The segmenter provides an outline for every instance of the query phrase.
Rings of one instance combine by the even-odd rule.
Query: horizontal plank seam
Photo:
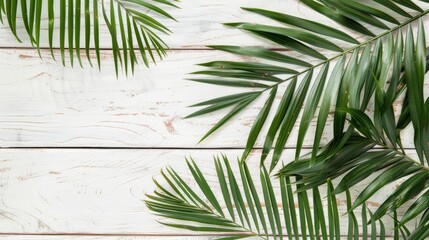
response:
[[[127,234],[113,234],[91,233],[16,233],[11,232],[7,233],[0,233],[0,236],[14,236],[12,235],[21,236],[99,236],[122,237],[157,237],[155,236],[164,237],[196,237],[200,236],[204,237],[217,236],[215,237],[230,236],[241,236],[240,234],[236,234],[226,235],[225,233],[213,234],[136,234],[131,234],[133,233]],[[340,235],[340,237],[346,237],[349,235]],[[393,237],[390,235],[386,235],[386,237]],[[275,236],[270,234],[269,236]],[[284,235],[282,236],[286,236],[288,235]],[[301,236],[303,235],[298,235]]]
[[[0,150],[19,149],[19,150],[26,149],[56,149],[63,150],[72,149],[90,149],[111,150],[245,150],[245,148],[239,147],[200,147],[202,148],[194,147],[101,147],[83,146],[63,147],[59,147],[39,146],[28,146],[24,147],[0,147]],[[305,150],[312,150],[312,147],[301,147]],[[286,147],[283,149],[290,149],[292,150],[297,148],[295,147]],[[405,150],[415,150],[415,148],[402,148]],[[253,148],[253,150],[261,150],[264,148]],[[377,147],[373,149],[383,149]]]
[[[218,50],[206,47],[194,47],[186,48],[188,47],[184,47],[182,48],[170,48],[166,50],[169,51],[204,51],[208,50],[215,51],[220,51]],[[37,48],[29,47],[18,47],[12,46],[8,47],[6,46],[2,46],[1,45],[0,50],[32,50]],[[279,48],[263,48],[266,49],[275,51],[286,52],[291,50]],[[100,48],[100,51],[110,51],[113,49],[109,48]],[[50,48],[46,47],[41,47],[40,50],[50,50]],[[61,49],[59,48],[51,48],[56,51]],[[92,51],[96,50],[94,48],[90,48],[91,52]],[[68,47],[63,50],[68,51]],[[82,49],[83,52],[86,49]],[[217,44],[212,44],[215,45]],[[119,49],[122,50],[124,49]]]

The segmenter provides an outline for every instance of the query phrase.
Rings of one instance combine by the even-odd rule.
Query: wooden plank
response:
[[[188,73],[197,69],[194,64],[217,59],[239,59],[233,56],[213,51],[171,51],[169,59],[148,70],[140,66],[134,77],[116,79],[111,54],[103,50],[103,70],[64,68],[57,62],[51,60],[48,51],[42,51],[43,61],[38,58],[36,51],[12,48],[27,48],[31,46],[25,38],[23,44],[17,43],[7,27],[0,26],[0,89],[0,147],[127,147],[160,148],[243,148],[248,132],[260,106],[254,106],[223,131],[202,144],[195,146],[198,140],[222,115],[217,114],[190,120],[182,120],[192,110],[185,107],[201,100],[223,95],[234,91],[184,81]],[[156,239],[214,239],[209,236],[174,236],[194,233],[168,228],[156,223],[157,218],[149,214],[142,201],[144,194],[153,191],[152,176],[159,176],[159,170],[168,163],[182,174],[186,174],[183,156],[193,155],[212,184],[216,181],[211,156],[221,150],[104,150],[82,149],[1,149],[0,154],[0,223],[0,239],[29,240],[49,239],[80,240],[108,239],[117,240]],[[220,0],[212,3],[196,0],[180,2],[181,9],[172,11],[179,23],[164,21],[176,33],[165,38],[170,47],[178,49],[201,49],[210,44],[234,44],[271,47],[275,46],[237,30],[222,26],[221,22],[245,21],[272,22],[241,10],[241,6],[266,8],[304,17],[314,17],[318,21],[335,26],[332,22],[300,5],[294,0],[238,0],[234,1]],[[108,33],[104,24],[101,28],[101,42],[103,48],[110,48]],[[412,131],[408,130],[403,137],[405,147],[413,147]],[[255,151],[249,162],[256,175],[259,152]],[[370,203],[370,207],[377,207],[386,196],[379,194]],[[242,149],[224,151],[233,159],[241,154]],[[295,147],[296,128],[287,147]],[[285,151],[285,156],[293,156],[293,149]],[[305,146],[310,148],[312,139],[306,139]],[[344,211],[344,199],[339,199],[340,206]],[[42,35],[46,36],[46,16]],[[384,192],[391,192],[394,188],[393,184]],[[21,35],[24,30],[21,24],[18,31]],[[387,224],[386,229],[391,230],[393,224]],[[425,85],[426,96],[429,92],[429,86]],[[325,142],[331,137],[328,133],[324,138]],[[359,39],[363,39],[359,34],[353,33]],[[314,129],[314,121],[309,135]],[[275,191],[280,192],[276,184]]]
[[[171,236],[167,237],[163,236],[161,237],[153,236],[149,237],[143,236],[111,236],[107,235],[99,236],[86,236],[54,235],[55,236],[49,235],[44,235],[36,236],[26,235],[22,236],[16,235],[0,235],[0,240],[106,240],[139,240],[158,239],[181,240],[207,240],[218,239],[218,237],[208,236],[197,236],[181,237]],[[341,237],[341,240],[346,240],[348,237]],[[392,240],[392,237],[387,237],[386,240]],[[258,239],[256,238],[249,238],[249,240],[254,239]]]
[[[251,91],[197,83],[184,80],[191,76],[187,74],[202,68],[194,64],[215,60],[239,60],[236,56],[215,51],[172,51],[168,59],[149,69],[139,68],[134,77],[127,78],[123,75],[116,79],[112,56],[109,51],[102,51],[103,67],[101,73],[97,69],[64,67],[50,59],[48,50],[42,51],[42,61],[33,50],[11,49],[0,49],[0,56],[0,120],[0,147],[117,147],[184,148],[243,148],[253,122],[263,104],[264,97],[223,129],[197,146],[198,141],[226,112],[217,113],[190,119],[183,118],[195,110],[187,107],[200,101],[242,91]],[[404,147],[413,147],[412,129],[408,129],[403,137]],[[297,128],[296,126],[286,147],[296,146]],[[316,124],[313,120],[308,135],[313,136]],[[312,147],[312,140],[309,136],[303,146]],[[425,93],[429,96],[429,81],[426,81]],[[278,92],[280,98],[286,84],[282,84]],[[328,132],[324,137],[324,143],[332,137]],[[261,148],[263,141],[257,141],[256,146]],[[327,127],[333,124],[330,118]]]
[[[331,25],[343,29],[345,29],[327,18],[306,7],[295,0],[274,0],[270,1],[258,0],[236,0],[232,1],[226,0],[221,0],[214,2],[208,2],[197,0],[191,0],[178,3],[181,9],[167,9],[178,21],[176,22],[160,18],[162,22],[175,33],[164,38],[171,48],[202,48],[207,45],[216,44],[239,44],[263,46],[275,46],[267,42],[262,42],[258,39],[242,32],[229,27],[223,26],[222,23],[229,22],[254,21],[261,23],[270,23],[274,22],[265,18],[241,10],[240,7],[255,7],[274,10],[298,16],[305,17]],[[19,43],[11,33],[7,25],[0,26],[0,47],[31,47],[25,32],[25,29],[22,23],[18,21],[17,31],[19,36],[22,36],[23,43]],[[106,48],[110,48],[110,36],[107,28],[101,18],[100,21],[100,39],[101,47]],[[48,47],[47,35],[48,21],[47,13],[43,11],[42,20],[42,29],[41,33],[42,47]],[[58,31],[55,31],[54,43],[58,48]],[[55,26],[57,30],[59,19],[56,15]],[[361,38],[361,34],[351,33],[356,37]]]
[[[182,240],[208,240],[217,239],[217,237],[209,236],[123,236],[101,235],[96,236],[80,235],[0,235],[0,240],[142,240],[159,239]],[[389,240],[391,239],[386,239]]]
[[[220,195],[212,157],[220,152],[211,150],[128,150],[62,149],[1,149],[0,156],[0,233],[7,234],[121,234],[156,235],[188,235],[192,232],[165,227],[155,221],[162,219],[149,213],[143,202],[146,193],[150,193],[154,190],[153,177],[161,180],[159,172],[164,167],[168,165],[177,171],[192,187],[197,187],[187,169],[184,156],[192,156],[200,167],[207,180],[214,188],[214,193]],[[254,177],[257,189],[261,189],[258,179],[259,159],[260,152],[257,151],[249,157],[249,167]],[[383,189],[382,193],[376,194],[368,203],[372,211],[386,198],[385,193],[394,191],[395,184],[390,184]],[[242,152],[241,150],[226,150],[222,152],[230,158],[233,169],[237,174],[235,160]],[[341,212],[345,212],[345,196],[339,196],[338,202]],[[385,220],[387,232],[391,232],[393,227],[391,219]],[[345,217],[342,217],[343,234],[347,234],[347,222]],[[274,191],[279,197],[279,185],[273,180]],[[285,155],[290,156],[293,150],[287,150]],[[351,193],[356,196],[358,188]],[[361,215],[356,211],[357,218]]]

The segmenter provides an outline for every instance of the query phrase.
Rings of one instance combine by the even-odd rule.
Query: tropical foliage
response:
[[[91,66],[91,50],[95,52],[97,64],[100,68],[100,30],[101,22],[98,18],[102,18],[111,36],[111,44],[115,67],[117,74],[121,65],[127,74],[129,69],[133,72],[138,59],[136,52],[141,54],[143,63],[148,67],[149,59],[156,60],[156,55],[162,59],[168,47],[164,41],[159,37],[159,33],[169,34],[170,30],[163,24],[155,19],[153,15],[162,16],[169,19],[175,20],[171,15],[161,8],[165,6],[170,7],[178,7],[173,3],[177,0],[110,0],[105,1],[75,0],[46,1],[38,0],[0,0],[0,19],[3,24],[5,20],[17,40],[21,42],[18,30],[22,23],[32,44],[39,51],[42,45],[42,28],[46,27],[48,31],[47,37],[52,56],[55,58],[53,49],[55,45],[54,39],[58,39],[58,43],[61,55],[61,62],[66,65],[65,55],[68,50],[70,58],[70,63],[73,67],[75,57],[82,67],[81,53],[83,49]],[[48,20],[44,27],[43,17],[46,15]],[[150,10],[151,14],[146,13],[142,10]]]
[[[335,101],[335,93],[346,70],[341,65],[347,59],[340,59],[347,54],[371,45],[382,38],[427,14],[429,10],[423,11],[411,1],[375,1],[382,2],[396,12],[402,14],[406,20],[401,23],[392,16],[371,6],[366,6],[359,1],[336,1],[326,0],[322,1],[304,0],[302,2],[339,23],[353,30],[369,36],[369,39],[361,43],[351,37],[346,33],[332,27],[308,20],[281,13],[266,10],[243,8],[247,10],[277,21],[291,27],[276,27],[251,23],[227,23],[227,25],[236,27],[268,40],[284,48],[298,52],[307,57],[321,59],[319,63],[312,65],[298,58],[271,50],[252,47],[224,46],[212,46],[213,48],[245,56],[249,56],[270,61],[270,63],[217,61],[200,64],[210,69],[193,73],[207,77],[190,79],[194,81],[231,87],[238,87],[252,90],[243,93],[225,96],[193,105],[197,107],[206,107],[193,113],[188,117],[193,117],[227,108],[233,107],[231,111],[214,126],[202,139],[203,140],[221,127],[238,114],[242,112],[252,103],[262,96],[267,96],[265,103],[256,119],[250,132],[243,158],[245,159],[253,147],[265,123],[269,126],[263,146],[261,161],[265,161],[272,148],[274,148],[273,156],[270,166],[271,170],[276,166],[290,135],[292,129],[302,109],[303,114],[299,129],[296,158],[299,157],[310,123],[316,112],[318,103],[322,104],[318,116],[318,123],[313,145],[313,149],[317,150],[320,146],[323,132],[330,108],[331,100]],[[273,109],[273,100],[278,91],[280,86],[286,82],[290,84],[282,95],[282,99],[277,109]],[[407,3],[420,12],[413,16],[403,13],[395,2]],[[361,22],[383,29],[389,29],[376,36],[361,23]],[[327,59],[320,51],[321,48],[339,53]],[[344,49],[330,40],[341,40],[351,44]],[[340,65],[336,66],[328,77],[329,66],[333,61],[339,59]],[[273,121],[267,123],[268,115],[272,110],[275,115]],[[321,68],[319,74],[313,78],[315,68]],[[387,26],[380,19],[388,21],[392,27]],[[310,89],[311,79],[315,82],[314,87]],[[300,71],[295,71],[299,67],[305,67]],[[370,95],[365,97],[365,101],[369,101]],[[299,75],[302,79],[298,80]]]
[[[347,210],[348,223],[346,228],[342,230],[340,222],[340,212],[333,185],[329,180],[327,184],[327,190],[326,209],[322,203],[323,196],[318,187],[312,189],[310,198],[306,191],[295,192],[298,188],[293,186],[289,177],[282,177],[276,180],[280,190],[280,196],[276,196],[271,178],[265,167],[260,168],[260,189],[256,186],[246,161],[239,161],[238,166],[240,177],[236,176],[225,155],[221,158],[215,158],[216,174],[219,182],[218,186],[210,185],[199,168],[192,159],[187,161],[189,169],[198,187],[197,191],[193,190],[174,169],[168,168],[161,172],[165,185],[153,180],[159,189],[151,195],[147,195],[146,203],[149,209],[159,216],[175,220],[174,222],[166,220],[160,222],[167,226],[201,232],[221,232],[231,235],[221,239],[239,239],[249,237],[259,237],[263,239],[276,238],[283,239],[283,235],[287,233],[288,239],[339,239],[342,231],[347,231],[350,239],[385,239],[387,235],[385,225],[381,219],[375,220],[371,211],[365,204],[361,205],[358,218],[352,208],[352,201],[350,193],[347,189],[345,194]],[[396,223],[395,236],[399,237],[409,235],[409,230],[397,221],[396,212],[394,212],[393,219]],[[220,189],[223,197],[217,197],[212,189]],[[299,212],[295,210],[295,205],[299,205]],[[309,205],[313,204],[312,211]],[[226,206],[225,210],[220,206]]]
[[[423,214],[417,227],[411,234],[410,239],[423,239],[429,236],[428,228],[429,224],[429,189],[429,148],[428,144],[429,140],[429,98],[424,101],[424,77],[427,70],[427,57],[423,27],[421,22],[416,44],[414,44],[413,34],[409,27],[404,46],[402,40],[402,34],[398,34],[395,44],[389,36],[384,44],[378,43],[375,47],[374,52],[379,52],[378,56],[369,63],[371,76],[365,79],[354,78],[345,78],[341,83],[338,99],[346,99],[339,105],[337,100],[334,127],[334,140],[315,155],[306,156],[295,162],[289,164],[280,170],[279,174],[283,176],[297,176],[302,184],[301,190],[310,189],[323,183],[328,179],[332,179],[342,175],[341,181],[333,192],[334,194],[342,192],[354,186],[378,171],[377,177],[371,181],[354,201],[352,209],[358,207],[384,186],[396,180],[406,177],[405,181],[385,200],[373,215],[374,221],[387,214],[397,210],[410,200],[414,203],[408,208],[400,222],[401,226]],[[402,148],[400,137],[403,130],[410,122],[414,129],[414,141],[416,148],[417,160]],[[393,54],[393,71],[390,84],[386,86],[387,78],[382,69],[386,67],[390,69],[390,60],[386,61],[388,54]],[[404,97],[399,118],[395,120],[394,111],[394,100],[402,96]],[[374,105],[372,115],[365,111],[367,103],[364,96],[374,96]],[[358,69],[347,69],[359,65],[349,63],[346,70],[360,74]],[[357,61],[355,53],[350,61]],[[343,127],[346,121],[350,122],[350,126]],[[400,74],[402,66],[405,74]],[[344,96],[349,90],[352,94]],[[352,92],[357,86],[358,91]],[[362,56],[360,61],[365,60]]]
[[[148,207],[156,214],[169,218],[182,220],[182,223],[164,223],[170,226],[198,231],[213,231],[245,234],[238,236],[233,235],[232,239],[255,235],[266,238],[269,231],[274,237],[282,238],[282,234],[297,238],[299,233],[312,239],[338,239],[340,231],[335,195],[346,193],[347,199],[347,214],[349,218],[348,238],[370,237],[366,222],[373,226],[372,239],[385,238],[382,219],[391,216],[395,224],[394,239],[426,239],[429,235],[429,99],[425,98],[424,87],[427,68],[428,54],[423,23],[420,21],[416,35],[409,24],[429,13],[412,1],[375,0],[371,2],[319,0],[301,0],[304,4],[351,30],[368,36],[367,40],[359,42],[348,34],[335,28],[312,21],[273,11],[245,8],[245,10],[261,15],[289,26],[281,27],[249,23],[230,23],[226,25],[239,28],[318,61],[313,65],[292,54],[284,54],[274,50],[251,47],[227,46],[211,46],[215,49],[259,59],[259,61],[218,61],[201,64],[209,69],[193,73],[201,77],[191,79],[198,82],[246,89],[248,91],[205,101],[194,106],[203,108],[188,116],[193,117],[227,108],[233,109],[205,135],[204,139],[220,128],[262,96],[266,96],[266,100],[254,122],[248,137],[246,148],[239,162],[242,190],[225,160],[226,174],[220,161],[216,159],[216,168],[224,203],[227,207],[229,217],[219,208],[220,203],[195,164],[188,162],[189,168],[205,199],[201,199],[171,168],[167,174],[162,173],[169,187],[156,183],[160,190],[149,196]],[[260,170],[263,198],[259,197],[254,183],[248,174],[246,160],[262,132],[264,124],[268,126],[262,150]],[[386,185],[400,179],[398,186],[373,213],[367,211],[365,203]],[[278,166],[292,129],[302,113],[299,125],[296,151],[289,163],[282,167]],[[402,146],[401,135],[410,124],[414,130],[415,154]],[[278,208],[276,198],[271,183],[270,173],[279,168],[276,174],[280,182],[282,208]],[[321,209],[323,196],[318,189],[323,185],[327,185],[328,213],[327,222]],[[368,183],[354,200],[350,196],[350,189],[358,184],[362,186],[363,179]],[[362,228],[360,232],[353,211],[364,207]],[[304,139],[313,138],[312,152],[301,155]],[[312,118],[318,119],[314,136],[307,136]],[[326,146],[322,142],[322,137],[331,129],[333,138]],[[274,103],[282,84],[287,85],[278,105]],[[331,113],[333,121],[332,129],[324,127]],[[336,52],[330,57],[323,56],[320,49]],[[417,224],[409,231],[405,227],[412,219]],[[314,195],[312,204],[314,213],[310,211],[308,195]],[[406,212],[400,219],[395,212],[403,207]],[[265,161],[273,149],[271,161],[266,168]],[[339,47],[337,41],[343,41],[349,47]],[[293,194],[297,200],[298,214],[293,203]],[[335,187],[331,180],[339,177],[339,182]],[[404,38],[402,31],[404,26],[409,26]],[[410,8],[418,13],[407,13],[406,8]],[[284,221],[279,220],[281,210],[285,217]],[[268,121],[270,112],[274,113],[274,118]],[[373,33],[378,29],[385,30],[378,34]],[[204,226],[194,227],[195,222]],[[261,211],[268,216],[265,220]],[[180,206],[172,209],[169,205]],[[376,30],[370,31],[368,25]],[[297,221],[301,227],[298,231]]]

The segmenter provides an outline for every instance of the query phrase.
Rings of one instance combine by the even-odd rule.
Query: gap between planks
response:
[[[197,235],[189,234],[183,234],[179,235],[169,234],[156,234],[158,235],[152,234],[98,234],[76,233],[57,233],[53,234],[47,233],[38,233],[34,234],[30,233],[26,234],[18,233],[0,233],[0,240],[4,237],[45,237],[60,237],[70,239],[73,237],[117,237],[121,238],[122,237],[145,238],[150,237],[151,239],[156,238],[170,237],[176,239],[192,239],[197,238],[195,239],[206,238],[220,237],[237,236],[241,235],[236,235],[214,234],[195,234]],[[346,239],[347,235],[341,235],[341,239]],[[385,240],[386,239],[394,239],[390,236],[386,236]],[[287,235],[283,235],[283,237],[287,237]],[[268,236],[273,236],[272,234]]]
[[[53,150],[57,149],[59,150],[76,149],[74,150],[83,149],[106,150],[174,150],[230,150],[240,150],[244,151],[246,148],[238,147],[203,147],[199,148],[185,147],[92,147],[80,146],[66,147],[32,146],[21,147],[0,147],[0,150],[15,149],[42,149]],[[259,151],[264,148],[258,147],[254,147],[251,151]],[[295,150],[297,147],[286,147],[282,149],[289,150]],[[307,150],[312,150],[313,148],[304,146],[300,149]],[[415,148],[405,147],[404,146],[403,150],[415,150]],[[382,149],[384,148],[378,147],[373,148],[376,149]],[[275,150],[272,147],[271,150]]]
[[[204,46],[200,47],[189,47],[191,48],[183,47],[178,48],[176,47],[166,49],[167,52],[172,51],[208,51],[206,50],[213,51],[221,51],[216,49],[215,49]],[[0,50],[37,50],[37,48],[33,47],[29,47],[23,46],[25,47],[21,47],[9,46],[11,47],[5,46],[0,46]],[[281,52],[291,52],[291,50],[283,48],[263,47],[264,49]],[[98,50],[103,51],[110,51],[113,49],[111,48],[101,48]],[[49,47],[40,47],[39,50],[51,50]],[[51,49],[55,51],[57,51],[61,49],[56,47],[54,47],[56,48]],[[81,53],[85,53],[85,49],[80,49]],[[64,51],[69,51],[69,48],[64,48]],[[91,51],[95,51],[94,47],[89,49]],[[120,51],[124,50],[121,48],[119,48]],[[150,49],[153,50],[155,49]]]

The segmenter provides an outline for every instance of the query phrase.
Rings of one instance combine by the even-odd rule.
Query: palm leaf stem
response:
[[[429,9],[428,9],[411,18],[410,18],[389,30],[386,31],[359,44],[340,53],[332,57],[322,61],[321,62],[291,76],[277,83],[273,84],[266,88],[260,92],[264,92],[272,89],[277,86],[295,78],[303,74],[311,71],[318,67],[319,67],[349,53],[353,52],[353,51],[373,42],[391,33],[396,31],[413,22],[428,14],[429,13]]]
[[[416,160],[412,158],[400,150],[399,150],[388,145],[380,141],[374,141],[374,143],[375,143],[383,149],[389,150],[395,153],[395,155],[398,155],[402,157],[408,161],[411,162],[424,170],[429,172],[429,166],[427,166],[421,163],[421,161]]]

